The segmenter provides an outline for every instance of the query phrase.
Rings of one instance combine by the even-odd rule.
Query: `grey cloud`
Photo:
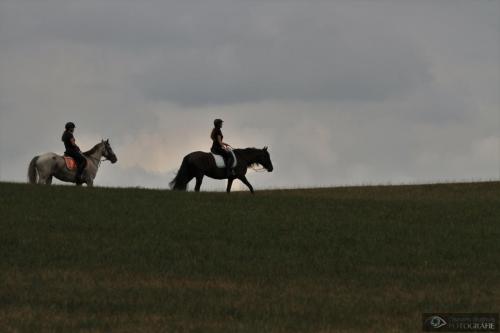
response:
[[[258,16],[244,19],[248,20],[248,29],[236,40],[224,40],[225,36],[215,36],[216,41],[211,45],[195,43],[188,48],[165,47],[161,56],[138,81],[146,96],[155,100],[166,100],[189,106],[214,105],[232,103],[246,103],[265,100],[380,100],[405,94],[429,83],[432,79],[427,61],[412,42],[398,36],[390,22],[378,24],[374,30],[367,31],[361,20],[349,20],[328,6],[324,12],[301,7],[291,12],[291,16],[280,20],[281,8],[275,8],[276,12],[264,13],[277,19],[273,27],[279,33],[269,33],[268,29],[258,28],[262,21]],[[207,20],[206,30],[200,31],[200,35],[212,40],[220,21]],[[226,29],[239,31],[240,27],[237,23],[234,27],[227,24]],[[303,16],[309,18],[305,23]]]
[[[379,100],[403,94],[429,82],[431,77],[426,59],[411,41],[398,35],[397,27],[390,17],[383,21],[379,17],[387,13],[380,9],[370,12],[376,19],[372,22],[366,21],[367,9],[361,9],[362,15],[356,19],[356,8],[323,4],[308,6],[302,3],[263,5],[222,2],[222,6],[202,5],[192,3],[168,5],[156,3],[116,3],[111,1],[102,3],[72,2],[48,8],[42,4],[25,6],[20,16],[25,18],[9,38],[18,38],[38,44],[53,41],[65,42],[69,45],[82,45],[109,59],[127,57],[149,59],[138,63],[130,62],[129,76],[124,79],[133,80],[135,88],[141,91],[147,99],[172,101],[183,105],[194,106],[240,103],[273,99],[314,100],[318,99]]]

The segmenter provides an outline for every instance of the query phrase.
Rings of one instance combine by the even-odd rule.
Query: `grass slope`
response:
[[[420,332],[422,312],[498,312],[500,307],[500,182],[484,183],[409,186],[363,187],[258,192],[254,197],[247,193],[178,193],[158,190],[52,187],[0,183],[0,332],[48,331],[129,332]]]

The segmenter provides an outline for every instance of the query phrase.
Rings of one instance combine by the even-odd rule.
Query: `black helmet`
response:
[[[75,124],[72,122],[68,122],[67,124],[66,122],[65,129],[67,130],[75,128]]]
[[[217,126],[222,125],[223,121],[222,119],[215,119],[214,121],[214,125]]]

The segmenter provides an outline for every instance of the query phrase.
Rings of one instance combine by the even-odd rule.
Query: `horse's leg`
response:
[[[86,180],[86,183],[88,187],[93,187],[93,179],[90,179],[90,178]]]
[[[38,179],[37,184],[47,184],[47,179],[51,176],[50,171],[46,170],[48,168],[43,165],[40,166],[36,166],[36,169],[38,173]]]
[[[46,177],[41,175],[39,175],[38,184],[46,184]]]
[[[234,180],[234,178],[229,178],[227,184],[226,192],[229,193],[231,192],[231,188]]]
[[[253,187],[248,181],[245,175],[241,175],[243,176],[239,176],[238,179],[242,181],[250,190],[252,194],[254,194],[254,190]]]
[[[52,179],[53,179],[52,175],[51,175],[47,177],[45,184],[50,185],[52,184]]]
[[[198,175],[196,176],[196,180],[195,191],[198,192],[200,191],[201,184],[202,186],[203,175]]]
[[[48,179],[49,179],[51,175],[44,172],[44,170],[39,170],[39,173],[38,184],[51,184],[49,183],[48,183]]]

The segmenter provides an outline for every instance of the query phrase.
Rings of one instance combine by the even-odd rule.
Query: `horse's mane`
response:
[[[241,152],[248,153],[260,151],[263,149],[253,148],[255,147],[251,147],[249,148],[242,148],[234,149],[234,151],[239,151]]]
[[[87,151],[83,153],[85,156],[89,156],[96,152],[98,148],[98,146],[102,143],[99,143],[94,146],[94,147]]]

